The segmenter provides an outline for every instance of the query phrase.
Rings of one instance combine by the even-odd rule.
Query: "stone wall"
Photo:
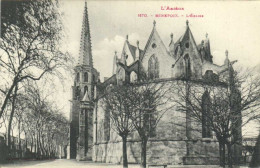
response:
[[[181,164],[218,164],[218,142],[206,142],[201,140],[190,142],[192,145],[192,155],[186,157],[186,145],[188,141],[182,140],[159,140],[155,141],[149,141],[147,145],[147,163],[149,164],[156,163],[172,165]],[[116,142],[100,143],[94,145],[93,155],[92,159],[96,162],[115,163],[122,163],[122,141]],[[129,141],[127,145],[128,163],[140,163],[141,143],[137,141]]]
[[[190,123],[193,129],[190,130],[191,134],[191,139],[186,138],[186,113],[178,111],[174,105],[169,103],[163,105],[163,107],[158,107],[158,110],[162,110],[162,108],[168,109],[161,118],[156,129],[156,136],[149,139],[147,146],[147,163],[154,163],[177,164],[216,164],[218,159],[218,144],[214,138],[206,139],[202,139],[201,125],[194,122]],[[113,129],[113,124],[110,122],[110,131],[109,138],[107,137],[106,132],[108,128],[105,128],[106,117],[105,116],[106,111],[102,105],[101,101],[98,102],[98,107],[94,113],[95,117],[93,118],[98,118],[95,125],[94,137],[95,135],[94,142],[93,153],[92,157],[93,161],[111,163],[122,163],[122,140]],[[139,163],[140,161],[141,145],[139,136],[137,132],[133,132],[128,138],[127,148],[128,156],[128,161],[131,163]],[[177,84],[171,81],[167,87],[170,87],[172,83]],[[174,95],[166,95],[173,97]]]
[[[149,141],[147,145],[147,162],[149,163],[153,163],[176,164],[180,164],[183,162],[182,159],[186,152],[186,145],[185,141]],[[99,144],[95,144],[94,147],[93,156],[92,160],[98,162],[115,163],[122,163],[122,142],[108,142],[110,143]],[[130,163],[140,163],[141,143],[137,141],[131,141],[127,143],[127,147],[128,161]]]

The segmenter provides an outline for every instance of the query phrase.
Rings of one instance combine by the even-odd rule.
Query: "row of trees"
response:
[[[45,85],[51,82],[47,80],[54,77],[63,78],[63,70],[70,66],[71,58],[69,54],[64,51],[61,46],[64,36],[62,19],[58,1],[48,0],[36,1],[30,0],[26,1],[1,1],[1,15],[0,62],[0,76],[1,80],[0,87],[0,115],[1,127],[6,127],[6,138],[8,148],[10,154],[11,144],[11,134],[17,125],[19,140],[23,132],[25,138],[27,148],[27,142],[30,142],[30,150],[45,156],[50,156],[54,151],[55,143],[61,143],[60,138],[67,139],[67,122],[65,118],[61,116],[60,112],[54,104],[47,100],[36,81],[45,80]]]
[[[214,133],[219,143],[219,151],[220,165],[224,167],[227,162],[230,168],[234,164],[239,164],[241,158],[234,158],[234,145],[241,149],[241,144],[243,135],[240,129],[247,124],[247,123],[260,117],[260,77],[253,71],[248,70],[243,73],[234,71],[232,67],[229,67],[228,72],[222,82],[218,82],[210,80],[195,81],[188,79],[183,79],[174,81],[162,82],[147,82],[132,84],[128,84],[117,86],[111,86],[101,99],[104,103],[104,109],[109,111],[110,118],[113,123],[112,127],[122,139],[123,145],[123,168],[128,167],[127,162],[127,150],[126,148],[127,138],[133,131],[137,131],[141,140],[141,167],[146,167],[146,148],[147,142],[154,132],[150,131],[155,129],[162,116],[168,111],[174,108],[185,114],[187,119],[191,122],[202,124],[208,130],[202,130],[203,134],[210,134]],[[237,150],[238,156],[242,151]],[[188,128],[186,124],[182,126]],[[228,161],[225,161],[227,155]],[[188,139],[193,137],[187,137]]]
[[[13,119],[11,126],[9,120],[2,120],[2,125],[5,130],[6,134],[7,143],[9,158],[17,157],[17,156],[13,156],[18,152],[18,158],[53,158],[58,156],[56,154],[60,152],[58,147],[66,147],[68,144],[69,124],[66,118],[62,114],[60,110],[53,103],[48,100],[49,95],[45,95],[44,91],[41,90],[37,84],[29,84],[24,88],[20,88],[21,90],[17,95]],[[4,114],[2,118],[10,118],[12,112],[7,110]],[[14,144],[14,132],[17,132],[18,146],[17,150],[17,144]]]

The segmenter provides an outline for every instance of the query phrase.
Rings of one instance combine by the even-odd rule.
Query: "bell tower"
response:
[[[70,118],[70,158],[75,159],[82,160],[82,157],[79,158],[79,150],[82,143],[85,149],[90,147],[88,146],[92,146],[92,136],[88,136],[84,141],[80,137],[84,136],[88,130],[82,129],[82,125],[86,126],[88,129],[92,128],[92,122],[90,119],[93,115],[93,111],[85,105],[83,109],[81,103],[85,104],[83,98],[87,96],[89,105],[94,98],[94,89],[95,85],[99,78],[99,74],[93,66],[93,62],[91,46],[91,40],[89,22],[88,15],[87,2],[85,2],[85,6],[84,10],[82,28],[81,32],[80,47],[79,55],[77,64],[74,69],[74,84],[72,87],[72,94]],[[81,121],[80,118],[83,116],[81,115],[88,116],[88,120]],[[83,155],[88,155],[83,152]],[[87,133],[91,135],[91,132]],[[91,151],[86,149],[85,151]],[[90,145],[85,145],[85,143],[88,144]]]

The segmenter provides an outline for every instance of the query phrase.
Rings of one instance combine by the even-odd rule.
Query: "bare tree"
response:
[[[200,123],[204,125],[201,132],[207,135],[212,131],[214,132],[219,143],[220,161],[221,166],[225,166],[225,150],[227,146],[229,167],[232,167],[232,161],[235,159],[235,164],[239,163],[240,158],[234,158],[232,154],[232,145],[241,145],[242,137],[241,128],[250,121],[259,117],[260,99],[260,78],[254,76],[248,70],[246,74],[240,74],[231,68],[228,73],[225,83],[211,80],[197,81],[187,80],[180,81],[179,85],[172,86],[172,91],[179,96],[172,97],[172,101],[178,105],[180,111],[190,115],[192,121]]]
[[[105,94],[102,100],[104,103],[104,107],[103,105],[104,110],[108,112],[109,116],[112,121],[113,125],[112,127],[122,139],[123,145],[123,167],[126,168],[128,167],[127,152],[127,138],[128,136],[134,129],[135,128],[131,119],[133,115],[134,106],[135,106],[132,102],[132,101],[135,97],[133,87],[128,85],[125,85],[121,86],[111,86]]]
[[[160,83],[154,82],[145,82],[134,85],[131,98],[131,103],[134,107],[131,117],[132,122],[140,137],[141,141],[141,167],[145,168],[146,166],[147,143],[150,137],[156,136],[156,128],[160,120],[165,113],[173,107],[168,105],[169,97],[167,96],[168,90],[170,83],[158,82]]]

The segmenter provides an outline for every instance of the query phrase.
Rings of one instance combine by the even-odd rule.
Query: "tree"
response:
[[[168,106],[169,97],[167,97],[168,89],[170,83],[166,83],[162,82],[159,83],[155,82],[144,82],[132,86],[133,88],[130,105],[133,105],[133,113],[131,117],[132,122],[140,137],[141,141],[141,167],[145,168],[146,166],[147,143],[150,137],[156,136],[156,128],[160,120],[165,113],[174,107],[172,105]]]
[[[134,130],[134,126],[132,120],[131,122],[132,115],[133,117],[134,104],[132,104],[132,100],[135,98],[133,92],[133,87],[128,85],[124,85],[122,86],[111,86],[105,94],[102,100],[104,102],[104,106],[103,106],[105,111],[108,111],[110,119],[111,119],[114,126],[115,127],[112,127],[122,139],[123,145],[123,167],[126,168],[128,167],[127,152],[127,138],[130,133]]]
[[[239,163],[240,158],[234,158],[232,154],[233,150],[232,149],[233,145],[241,145],[242,137],[241,128],[250,121],[260,116],[258,112],[260,107],[260,78],[249,72],[248,69],[246,74],[235,72],[231,66],[230,68],[224,82],[210,80],[198,81],[186,80],[180,81],[179,85],[172,86],[172,91],[178,95],[171,100],[178,105],[179,110],[189,115],[193,121],[202,124],[202,131],[209,130],[205,132],[214,132],[219,143],[220,161],[221,166],[225,166],[225,150],[227,147],[228,155],[228,161],[229,167],[232,167],[233,161],[235,159],[235,164]]]
[[[59,68],[67,66],[67,61],[70,61],[70,56],[62,51],[60,46],[63,35],[62,31],[63,27],[60,14],[58,8],[59,6],[58,1],[47,0],[37,1],[29,0],[27,1],[2,1],[1,24],[1,28],[0,49],[2,53],[0,57],[0,73],[5,74],[6,78],[6,89],[1,90],[4,96],[0,111],[0,119],[6,108],[8,101],[10,101],[11,95],[15,95],[14,91],[18,84],[26,80],[39,80],[46,74],[60,76]]]

